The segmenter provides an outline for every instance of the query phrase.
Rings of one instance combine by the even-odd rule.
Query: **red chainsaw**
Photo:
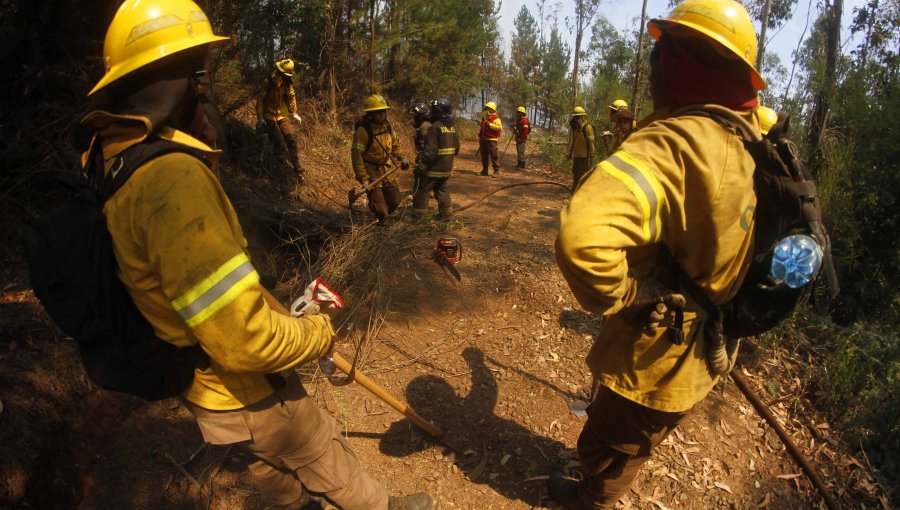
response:
[[[437,242],[434,248],[434,257],[436,262],[447,269],[458,281],[461,281],[461,275],[454,265],[462,260],[462,246],[457,238],[440,238]]]

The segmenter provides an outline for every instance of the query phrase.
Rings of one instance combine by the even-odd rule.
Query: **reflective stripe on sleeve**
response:
[[[352,148],[360,152],[365,152],[366,149],[365,144],[357,143],[352,144]]]
[[[661,234],[659,226],[661,222],[660,215],[661,202],[664,198],[661,185],[644,164],[624,152],[618,151],[600,164],[601,168],[610,175],[621,181],[633,194],[640,205],[643,214],[642,229],[644,240],[648,243],[659,241]]]
[[[259,280],[259,276],[246,254],[242,252],[222,265],[214,272],[189,291],[171,303],[173,307],[189,327],[195,327],[200,324],[233,301],[240,293]]]
[[[438,150],[438,155],[454,155],[456,151],[456,149],[452,147],[450,148],[442,148]]]

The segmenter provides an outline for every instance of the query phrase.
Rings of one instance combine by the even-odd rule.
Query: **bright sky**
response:
[[[793,17],[784,26],[777,30],[769,30],[767,34],[768,44],[768,51],[778,54],[784,66],[790,71],[792,61],[791,52],[795,50],[806,25],[808,8],[813,20],[817,15],[816,0],[797,0]],[[632,28],[636,29],[640,19],[642,4],[642,0],[601,0],[600,13],[608,19],[617,29]],[[532,15],[538,19],[537,0],[502,0],[500,15],[498,22],[504,41],[504,47],[508,54],[510,37],[514,28],[513,24],[516,16],[523,5],[527,5]],[[575,11],[575,0],[547,0],[545,6],[546,14],[555,13],[558,17],[560,29],[570,46],[574,49],[574,32],[566,27],[566,16],[573,20]],[[848,28],[853,19],[853,7],[865,5],[865,0],[847,0],[844,2],[842,43],[846,53],[850,50],[847,41],[850,36]],[[648,0],[647,19],[666,16],[668,10],[668,0]],[[590,30],[585,37],[590,38]],[[757,33],[761,27],[757,24]],[[856,44],[851,41],[851,46]]]

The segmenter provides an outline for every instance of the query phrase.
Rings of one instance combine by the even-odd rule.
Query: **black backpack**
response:
[[[823,252],[822,272],[826,277],[832,299],[837,295],[839,288],[832,261],[830,239],[822,221],[821,206],[815,184],[800,158],[796,144],[787,137],[789,118],[785,113],[779,114],[778,121],[764,138],[734,111],[717,105],[689,106],[672,115],[700,115],[709,117],[737,133],[755,162],[754,187],[757,199],[752,257],[748,271],[736,295],[729,301],[717,307],[702,290],[678,265],[674,264],[681,286],[721,327],[725,336],[734,339],[758,335],[771,329],[792,313],[796,306],[808,298],[815,282],[796,289],[791,288],[770,274],[774,247],[781,239],[794,234],[806,234],[818,242]]]
[[[104,177],[103,160],[99,137],[89,157],[85,175],[76,185],[76,194],[33,224],[27,231],[27,257],[33,290],[48,313],[64,333],[76,340],[81,359],[88,375],[101,388],[135,395],[148,400],[158,400],[178,395],[192,383],[195,368],[209,360],[199,345],[179,348],[158,338],[150,324],[137,308],[116,274],[117,265],[102,208],[106,200],[113,195],[142,164],[161,155],[173,152],[188,153],[210,166],[202,154],[183,145],[156,138],[135,145],[122,152]]]

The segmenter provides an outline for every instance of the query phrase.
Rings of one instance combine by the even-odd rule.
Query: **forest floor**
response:
[[[396,494],[426,491],[433,495],[438,509],[519,509],[556,508],[546,497],[544,477],[553,469],[577,471],[576,441],[586,418],[577,415],[592,381],[583,360],[602,322],[580,309],[555,266],[554,248],[559,212],[570,195],[559,186],[535,185],[507,189],[460,213],[453,222],[416,230],[406,218],[378,231],[385,245],[395,247],[395,256],[382,268],[390,305],[358,368],[445,431],[452,448],[433,440],[357,384],[337,388],[310,371],[304,372],[310,394],[335,419],[359,455],[364,468]],[[71,396],[88,394],[78,409],[69,407],[38,445],[17,445],[16,455],[35,454],[32,469],[45,469],[41,483],[28,473],[20,473],[20,485],[6,470],[7,504],[0,493],[0,508],[23,508],[12,496],[41,488],[40,483],[69,487],[72,497],[45,501],[41,508],[120,509],[258,509],[264,507],[245,470],[250,459],[234,448],[205,445],[189,413],[175,399],[151,404],[101,392],[84,390],[84,376],[75,370],[55,378],[35,376],[31,363],[45,363],[48,357],[75,357],[71,342],[57,341],[41,331],[36,302],[20,276],[3,290],[4,316],[16,310],[26,319],[2,322],[7,349],[0,358],[0,383],[27,386],[56,396],[43,405],[25,391],[1,390],[0,424],[55,415]],[[682,425],[656,451],[619,507],[642,509],[778,508],[825,508],[822,499],[774,433],[729,379],[723,379]],[[751,348],[739,368],[804,451],[843,508],[888,508],[864,458],[856,459],[818,414],[801,400],[801,390],[779,372],[781,360]],[[514,146],[506,153],[500,178],[480,177],[474,142],[465,142],[450,183],[456,205],[464,205],[501,186],[518,182],[566,179],[543,160],[536,144],[529,144],[528,170],[515,171]],[[457,237],[464,247],[458,282],[431,258],[432,248],[439,237]],[[353,325],[345,321],[335,348],[346,358],[354,359]],[[773,383],[787,389],[788,397],[772,398],[765,388]],[[300,187],[300,197],[321,201],[314,191]],[[308,177],[316,184],[316,166],[307,164]]]

